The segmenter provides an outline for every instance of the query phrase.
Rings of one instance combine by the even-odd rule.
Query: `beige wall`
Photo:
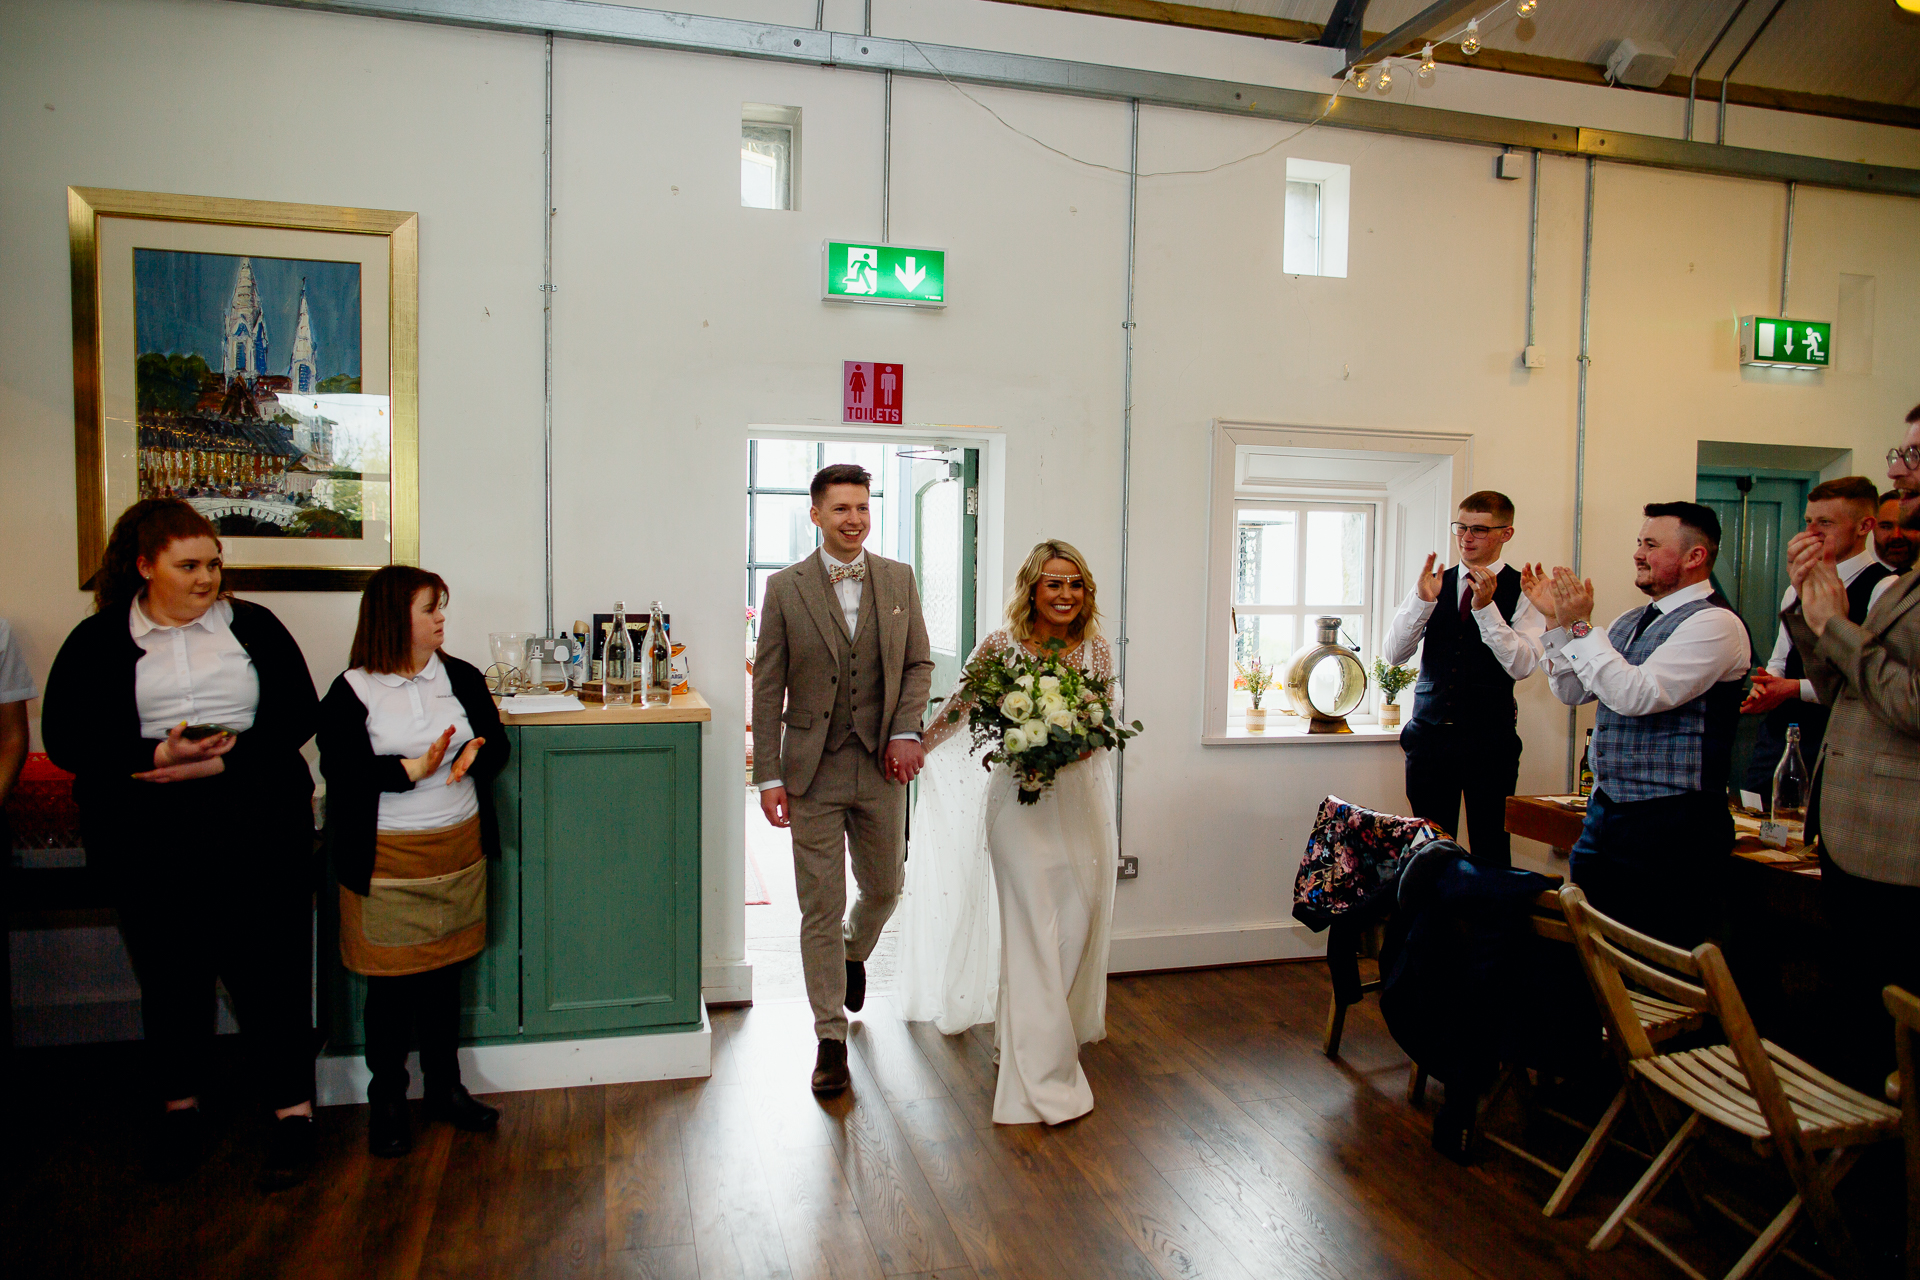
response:
[[[996,425],[1007,437],[1003,569],[1042,535],[1066,536],[1091,554],[1116,605],[1126,178],[1042,151],[939,82],[900,80],[895,89],[892,237],[950,249],[952,304],[942,313],[824,306],[817,298],[820,240],[878,231],[881,82],[869,75],[561,41],[556,50],[556,604],[562,622],[624,597],[667,600],[717,715],[705,736],[706,957],[716,972],[741,956],[741,688],[730,667],[741,635],[744,446],[747,424],[830,425],[840,359],[904,360],[912,421]],[[1315,945],[1287,927],[1292,874],[1314,806],[1326,792],[1395,809],[1403,804],[1397,746],[1206,748],[1199,744],[1210,419],[1472,432],[1473,486],[1506,489],[1520,506],[1514,557],[1570,559],[1584,161],[1542,161],[1539,333],[1546,369],[1517,368],[1525,321],[1527,184],[1494,180],[1491,151],[1320,128],[1259,159],[1204,176],[1143,179],[1139,207],[1130,708],[1150,729],[1127,754],[1127,845],[1143,872],[1119,894],[1117,930],[1130,956],[1186,959]],[[422,559],[453,583],[450,648],[478,657],[487,631],[541,622],[541,41],[205,0],[0,2],[0,458],[0,601],[39,676],[87,602],[74,588],[70,360],[63,188],[72,184],[420,211]],[[1744,376],[1735,364],[1731,316],[1774,307],[1784,198],[1780,186],[1602,165],[1598,170],[1585,556],[1606,611],[1632,603],[1626,555],[1641,502],[1690,494],[1698,438],[1849,448],[1870,473],[1914,400],[1920,205],[1893,198],[1801,191],[1794,271],[1796,314],[1832,314],[1841,272],[1876,278],[1872,373]],[[879,32],[1313,87],[1319,55],[1292,47],[956,0],[879,6]],[[1281,274],[1278,208],[1288,155],[1353,165],[1353,219],[1347,280]],[[1450,70],[1422,102],[1615,127],[1677,128],[1668,100]],[[801,209],[786,215],[739,209],[732,139],[743,100],[804,108]],[[1013,124],[1076,156],[1125,168],[1126,105],[975,89]],[[1148,108],[1140,125],[1144,170],[1203,168],[1262,149],[1293,127]],[[354,601],[343,596],[274,595],[323,687],[343,665]],[[1568,717],[1538,680],[1521,690],[1525,789],[1562,785]],[[1798,119],[1775,131],[1809,152],[1920,163],[1908,132]],[[714,9],[811,26],[812,4],[743,2]],[[834,0],[829,23],[858,23],[858,6]],[[1779,118],[1739,112],[1738,129]]]

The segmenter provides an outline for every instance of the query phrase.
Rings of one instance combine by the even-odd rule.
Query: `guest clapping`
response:
[[[407,1104],[409,1040],[418,1035],[427,1116],[475,1133],[494,1129],[499,1112],[473,1099],[461,1081],[458,1059],[461,972],[485,946],[487,857],[498,857],[499,843],[490,785],[510,752],[495,705],[479,669],[442,652],[447,586],[439,576],[417,568],[394,565],[376,572],[365,589],[347,671],[337,678],[323,703],[320,732],[321,766],[329,785],[327,843],[339,883],[339,947],[345,967],[366,977],[365,1056],[371,1074],[369,1146],[375,1156],[401,1156],[412,1148]]]
[[[199,1100],[213,1039],[215,978],[224,982],[252,1052],[255,1073],[275,1114],[262,1185],[274,1190],[302,1180],[312,1164],[313,1035],[311,1017],[312,777],[299,749],[313,735],[318,708],[310,675],[297,643],[270,610],[222,592],[220,542],[208,521],[183,500],[155,499],[135,503],[115,524],[95,585],[96,611],[73,630],[54,661],[43,704],[42,737],[53,762],[73,773],[89,864],[110,885],[140,988],[151,1085],[166,1105],[153,1145],[159,1173],[179,1175],[196,1163],[201,1142]]]

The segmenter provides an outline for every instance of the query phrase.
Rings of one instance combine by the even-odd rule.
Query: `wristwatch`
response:
[[[1578,619],[1567,627],[1569,634],[1576,639],[1584,638],[1591,633],[1592,629],[1588,621]]]

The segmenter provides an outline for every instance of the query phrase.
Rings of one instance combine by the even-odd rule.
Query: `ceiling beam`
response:
[[[1365,42],[1364,19],[1369,0],[1336,0],[1321,37],[1315,42],[1323,46],[1344,49],[1351,56],[1358,52]]]
[[[1293,21],[1163,0],[996,0],[1001,3],[1117,18],[1299,43],[1318,44],[1325,30],[1322,24]],[[1730,104],[1910,128],[1920,128],[1920,108],[1895,104],[1735,83],[1727,87]],[[1457,45],[1437,45],[1433,54],[1438,63],[1602,87],[1607,85],[1604,65],[1485,47],[1472,58],[1460,53]],[[1651,90],[1616,85],[1620,90],[1686,98],[1689,78],[1675,74]],[[1703,79],[1698,86],[1701,98],[1718,98],[1719,82]],[[1375,42],[1377,32],[1363,38]]]
[[[1333,77],[1340,80],[1356,65],[1399,53],[1423,41],[1429,41],[1436,33],[1445,34],[1457,17],[1482,5],[1486,0],[1436,0],[1432,4],[1387,34],[1373,40],[1363,51],[1349,52],[1345,65]]]

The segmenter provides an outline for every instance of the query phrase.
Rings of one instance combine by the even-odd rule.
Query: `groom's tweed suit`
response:
[[[754,668],[754,737],[755,783],[781,779],[789,795],[804,970],[818,1038],[845,1040],[845,959],[866,960],[897,903],[903,876],[906,787],[885,779],[880,760],[891,737],[921,731],[934,665],[910,567],[868,552],[856,630],[851,636],[819,553],[810,555],[768,580]],[[846,920],[845,868],[849,850],[859,893],[850,918]]]

